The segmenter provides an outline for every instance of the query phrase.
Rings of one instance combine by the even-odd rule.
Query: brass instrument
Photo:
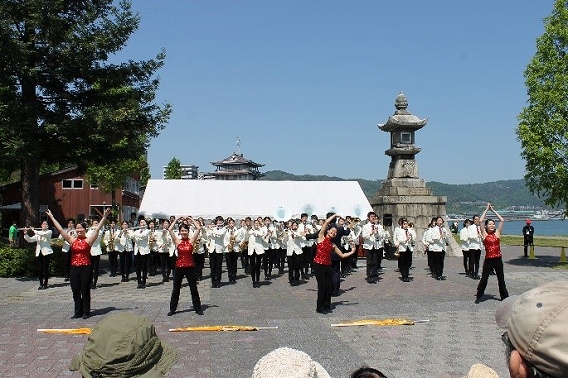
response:
[[[229,242],[227,248],[228,248],[228,252],[233,252],[236,239],[236,234],[235,236],[234,230],[231,230],[231,232],[229,238]]]
[[[114,228],[110,228],[109,230],[110,236],[109,234],[109,239],[107,247],[107,252],[110,252],[114,251],[115,243],[115,238],[114,240],[115,234],[115,230]]]
[[[153,230],[151,230],[149,234],[149,247],[152,252],[153,250],[156,242],[155,231]]]

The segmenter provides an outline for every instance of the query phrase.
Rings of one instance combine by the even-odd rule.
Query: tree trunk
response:
[[[22,161],[21,170],[21,201],[20,224],[24,226],[29,226],[38,227],[39,200],[38,196],[39,188],[39,162],[34,158],[27,158]]]

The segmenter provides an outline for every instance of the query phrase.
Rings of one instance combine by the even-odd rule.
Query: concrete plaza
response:
[[[68,370],[68,363],[80,352],[87,337],[80,335],[57,335],[38,333],[37,328],[65,328],[90,327],[107,314],[118,311],[130,311],[145,316],[154,322],[158,335],[178,349],[179,358],[167,377],[231,378],[250,377],[254,365],[259,358],[277,347],[287,346],[304,351],[317,361],[334,377],[348,377],[350,372],[365,364],[378,368],[391,378],[446,377],[463,377],[473,363],[482,362],[496,370],[501,377],[508,377],[499,330],[494,322],[494,312],[499,302],[496,278],[491,275],[483,302],[474,304],[477,282],[464,276],[461,257],[446,257],[445,281],[436,281],[427,274],[425,257],[414,257],[413,282],[405,283],[400,280],[395,261],[385,261],[380,281],[376,284],[365,283],[364,259],[358,261],[359,269],[341,281],[341,295],[332,299],[332,313],[323,315],[315,312],[316,283],[315,277],[294,288],[287,283],[287,274],[262,283],[261,288],[253,288],[251,280],[240,268],[237,284],[229,285],[224,270],[222,288],[211,288],[206,266],[206,277],[198,286],[205,314],[201,317],[191,310],[189,288],[183,286],[178,314],[167,318],[172,283],[161,283],[161,276],[149,277],[147,289],[136,289],[136,280],[121,284],[120,277],[110,278],[106,270],[102,270],[98,289],[92,291],[92,316],[86,320],[71,319],[73,305],[70,287],[61,277],[51,277],[48,290],[37,291],[37,280],[0,278],[0,377],[44,377],[81,376]],[[559,261],[559,249],[536,248],[537,260],[523,259],[521,247],[504,247],[505,277],[510,294],[519,294],[544,282],[568,278],[568,271],[550,268]],[[388,326],[330,327],[334,323],[352,320],[393,318],[429,319],[429,322],[409,326]],[[201,332],[171,333],[167,329],[195,325],[230,325],[279,327],[255,332]]]

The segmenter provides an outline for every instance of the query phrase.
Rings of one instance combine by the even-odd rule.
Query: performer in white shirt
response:
[[[301,275],[302,279],[308,280],[310,276],[310,272],[313,271],[313,262],[312,247],[314,243],[313,239],[308,240],[304,239],[302,242],[302,246],[303,254],[302,252],[301,271]],[[308,214],[303,212],[300,216],[300,222],[298,225],[298,232],[304,236],[315,232],[312,226],[308,221]]]
[[[225,242],[225,238],[227,231],[224,225],[224,220],[222,216],[217,216],[215,219],[215,225],[211,227],[207,232],[211,239],[210,238],[211,245],[209,251],[209,259],[211,274],[212,288],[221,288],[223,254],[224,255],[226,249]]]
[[[443,225],[445,220],[439,215],[436,220],[436,225],[428,231],[427,242],[428,240],[429,249],[432,253],[432,263],[436,280],[444,280],[447,278],[443,275],[445,252],[446,246],[449,242],[449,233]]]
[[[160,261],[158,253],[158,241],[160,230],[156,227],[156,223],[153,219],[148,222],[148,227],[150,231],[149,238],[149,242],[150,254],[148,258],[148,276],[157,276],[157,268],[160,264]]]
[[[470,219],[465,219],[463,223],[463,228],[459,231],[460,245],[463,256],[463,265],[466,276],[470,276],[469,262],[470,258],[468,231],[468,228],[472,223]]]
[[[243,239],[244,235],[244,229],[237,229],[235,226],[235,220],[229,217],[227,220],[227,225],[224,243],[225,243],[226,259],[226,265],[228,274],[229,284],[236,284],[237,270],[237,265],[240,249],[240,245]]]
[[[85,237],[89,238],[90,235],[94,233],[98,233],[98,234],[90,249],[91,258],[92,280],[91,285],[91,289],[96,289],[99,275],[100,257],[102,254],[101,240],[102,242],[103,231],[98,227],[99,221],[100,221],[98,217],[93,217],[92,220],[91,226],[87,232]]]
[[[361,231],[361,235],[363,240],[363,248],[365,252],[366,260],[366,274],[367,282],[371,284],[377,283],[378,279],[378,268],[384,252],[384,241],[388,234],[380,224],[377,216],[375,212],[371,211],[367,215],[368,222],[364,224]]]
[[[61,233],[58,238],[63,240],[62,248],[62,252],[66,253],[65,258],[65,276],[64,281],[67,282],[70,280],[70,271],[71,255],[69,252],[70,248],[70,244],[64,239]],[[75,225],[75,221],[72,217],[67,220],[67,228],[64,230],[73,237],[76,237]]]
[[[126,220],[121,223],[121,229],[115,233],[115,238],[114,247],[117,252],[119,256],[119,272],[122,278],[120,282],[129,282],[129,276],[132,263],[132,254],[133,250],[132,237],[132,232],[129,228],[129,224]]]
[[[264,239],[266,238],[267,232],[266,228],[262,226],[257,218],[253,223],[253,227],[249,232],[248,253],[250,261],[251,275],[254,288],[260,288],[260,274],[262,262],[262,257],[265,252],[265,243]]]
[[[305,237],[299,230],[299,226],[297,222],[292,222],[289,229],[284,233],[283,241],[286,245],[288,264],[288,270],[289,282],[291,286],[298,286],[300,283],[300,273],[303,256],[304,251],[302,247],[304,245]]]
[[[118,251],[116,251],[114,244],[115,242],[116,234],[118,231],[116,222],[113,218],[110,223],[109,228],[104,232],[103,237],[104,244],[105,244],[109,262],[109,277],[115,277],[118,269]]]
[[[158,253],[160,261],[160,265],[162,277],[162,282],[169,282],[169,279],[172,268],[170,255],[173,255],[174,253],[175,246],[169,232],[170,223],[167,219],[162,222],[162,228],[157,234]]]
[[[410,282],[411,280],[409,276],[412,263],[412,259],[416,238],[416,234],[414,230],[409,227],[409,221],[405,218],[400,218],[398,222],[399,226],[394,230],[393,241],[394,245],[398,253],[399,266],[402,282]]]
[[[24,228],[24,239],[30,243],[36,243],[35,253],[37,265],[38,276],[40,283],[38,290],[44,290],[48,288],[49,268],[50,256],[53,252],[50,242],[52,236],[52,232],[49,228],[47,220],[44,220],[41,224],[41,229],[28,228]],[[28,230],[32,235],[28,235]]]
[[[150,251],[149,241],[150,231],[147,226],[147,223],[145,219],[139,219],[139,228],[133,232],[132,237],[135,243],[134,255],[136,262],[136,272],[138,285],[137,289],[145,289],[146,285],[148,269],[147,268],[147,262]]]
[[[467,229],[468,234],[469,250],[469,275],[471,278],[479,280],[481,278],[479,274],[480,259],[481,255],[482,243],[482,232],[480,220],[480,216],[475,214],[472,218],[473,223]]]

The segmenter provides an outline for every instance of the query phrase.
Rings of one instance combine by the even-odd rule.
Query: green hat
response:
[[[124,377],[161,378],[177,360],[177,353],[173,347],[161,341],[156,334],[153,324],[147,318],[128,312],[121,312],[104,317],[96,324],[88,338],[82,353],[73,359],[69,366],[70,371],[78,371],[86,378],[109,377]]]

